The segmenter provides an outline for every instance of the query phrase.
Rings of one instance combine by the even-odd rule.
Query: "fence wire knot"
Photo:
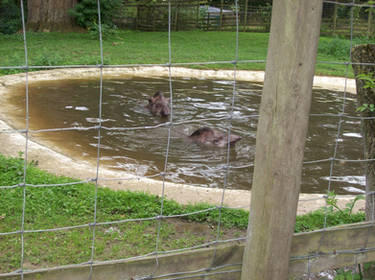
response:
[[[90,228],[94,227],[98,224],[95,222],[91,223],[88,224]]]

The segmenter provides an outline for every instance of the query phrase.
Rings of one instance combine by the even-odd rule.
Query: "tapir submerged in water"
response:
[[[202,127],[204,128],[200,128],[192,133],[189,137],[192,140],[197,143],[211,146],[222,147],[227,147],[229,141],[230,146],[234,146],[235,143],[241,139],[241,137],[237,135],[231,133],[229,138],[228,140],[228,135],[214,130],[208,127]]]
[[[242,138],[239,135],[231,134],[228,140],[228,135],[221,132],[216,131],[208,127],[204,127],[198,129],[192,133],[189,137],[193,141],[197,143],[211,146],[220,147],[227,147],[228,141],[231,147]],[[165,98],[161,92],[157,91],[153,96],[148,98],[149,104],[146,106],[154,116],[167,117],[170,113],[169,102],[169,98]]]
[[[165,98],[162,93],[163,92],[158,91],[151,97],[149,97],[148,102],[150,102],[146,106],[154,116],[166,117],[170,114],[169,99],[170,98]]]

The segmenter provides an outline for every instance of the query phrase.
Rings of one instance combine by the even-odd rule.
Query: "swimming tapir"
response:
[[[219,147],[225,147],[228,145],[228,141],[232,147],[237,141],[238,141],[242,138],[241,137],[237,135],[231,133],[229,138],[228,140],[228,135],[214,130],[208,127],[202,127],[204,128],[200,128],[192,133],[189,137],[191,139],[195,142],[202,144],[204,144]]]
[[[151,98],[150,96],[148,100],[149,102],[147,106],[146,106],[154,116],[158,116],[165,117],[169,115],[170,114],[169,99],[170,98],[165,98],[162,93],[163,92],[157,91]]]

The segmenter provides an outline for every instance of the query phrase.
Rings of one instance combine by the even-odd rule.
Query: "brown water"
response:
[[[31,129],[75,127],[88,127],[98,124],[99,80],[61,80],[34,84],[30,87],[29,108]],[[168,162],[168,181],[212,187],[222,187],[224,172],[220,169],[226,164],[226,149],[201,146],[189,141],[186,137],[199,127],[209,126],[225,132],[227,123],[223,121],[206,121],[202,123],[192,123],[175,126],[172,131],[172,137]],[[159,128],[124,131],[114,130],[101,130],[101,165],[139,175],[152,175],[163,171],[168,132],[167,128]],[[102,115],[102,125],[108,127],[138,127],[155,125],[167,120],[152,116],[145,107],[149,96],[160,90],[169,96],[169,84],[167,79],[159,78],[132,78],[128,79],[104,79]],[[174,79],[173,84],[174,122],[225,116],[230,109],[233,87],[233,83],[229,81],[188,79]],[[252,164],[254,160],[257,118],[248,118],[258,113],[262,85],[238,82],[237,86],[238,92],[235,102],[232,132],[243,137],[231,150],[230,161],[232,166],[242,166]],[[32,135],[43,141],[53,142],[55,147],[73,157],[94,161],[97,154],[98,130],[84,131],[45,132]],[[336,136],[338,118],[311,116],[305,152],[305,161],[324,159],[332,157]],[[354,193],[364,188],[364,167],[359,163],[334,163],[332,188],[338,193]],[[349,159],[360,159],[363,153],[362,142],[360,135],[360,122],[356,120],[344,119],[342,136],[339,140],[338,158]],[[306,193],[323,193],[327,191],[330,162],[304,165],[302,191]],[[325,90],[314,90],[311,114],[339,113],[342,105],[342,93]],[[228,180],[228,187],[236,189],[250,189],[253,167],[231,169]],[[24,109],[25,99],[24,86],[10,95],[9,102],[16,107],[12,114],[15,119],[24,119]],[[349,115],[355,115],[355,96],[349,95],[347,100],[346,111]]]

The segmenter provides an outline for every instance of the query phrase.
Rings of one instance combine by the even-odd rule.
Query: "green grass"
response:
[[[30,187],[25,188],[26,199],[25,216],[25,230],[46,229],[93,223],[94,210],[95,184],[79,184],[73,186],[36,188]],[[54,232],[32,233],[25,234],[25,245],[26,267],[50,266],[84,262],[90,260],[92,231],[87,227]],[[100,226],[96,226],[95,260],[101,260],[125,258],[149,253],[155,250],[157,221],[137,221],[119,224]],[[97,222],[104,222],[140,218],[154,217],[160,214],[161,200],[158,196],[126,191],[113,191],[109,189],[99,187],[97,194]],[[214,240],[216,236],[216,227],[219,216],[218,209],[209,212],[197,214],[181,219],[168,219],[162,221],[159,250],[168,250],[193,246]],[[0,232],[10,232],[19,230],[21,225],[23,197],[23,188],[0,189]],[[0,237],[0,272],[16,269],[20,263],[20,254],[21,246],[19,233]],[[243,236],[247,225],[247,211],[234,210],[222,209],[222,238],[227,238]],[[23,181],[23,168],[24,164],[22,158],[6,158],[0,155],[0,185],[6,186],[18,184]],[[26,182],[30,184],[56,184],[74,182],[73,178],[57,177],[40,170],[34,164],[28,165]],[[183,206],[171,200],[165,200],[163,214],[167,216],[192,212],[210,207],[204,204]]]
[[[89,33],[35,33],[27,32],[27,38],[29,65],[94,65],[100,63],[100,52],[99,41]],[[167,63],[169,59],[168,48],[168,33],[162,32],[117,31],[115,35],[106,36],[103,44],[105,64],[136,64],[140,63],[151,64]],[[172,48],[172,62],[176,63],[181,62],[232,61],[235,56],[235,32],[227,32],[183,31],[183,32],[171,32]],[[239,60],[262,60],[266,59],[269,33],[241,33],[239,35]],[[0,66],[13,66],[25,64],[25,58],[22,34],[0,35],[0,53],[4,54],[0,58]],[[350,43],[348,39],[321,37],[317,61],[346,61]],[[346,76],[346,66],[342,65],[319,63],[316,67],[316,74]],[[254,70],[264,70],[265,63],[240,63],[237,69]],[[191,67],[203,69],[234,69],[232,64],[211,64]],[[18,72],[18,70],[2,70],[0,74],[10,74]],[[356,39],[354,43],[370,42],[364,39]],[[353,76],[352,71],[349,67],[349,75]]]
[[[93,223],[94,209],[95,184],[78,184],[72,186],[35,188],[25,187],[26,200],[25,209],[25,230],[45,229]],[[25,268],[44,267],[84,262],[90,260],[92,231],[89,227],[51,232],[25,233]],[[146,254],[155,250],[157,221],[137,221],[96,227],[95,252],[95,260],[117,259]],[[97,222],[115,221],[129,219],[152,217],[160,214],[161,198],[154,195],[125,191],[115,191],[99,186],[97,194]],[[218,209],[177,219],[162,220],[160,238],[160,250],[168,250],[188,247],[215,240],[219,215]],[[0,189],[0,232],[10,232],[20,230],[21,224],[23,197],[23,187],[9,189]],[[0,273],[18,269],[20,264],[21,241],[19,234],[0,236]],[[221,239],[244,236],[248,221],[248,212],[241,210],[223,209]],[[23,182],[23,171],[24,163],[21,158],[11,158],[0,155],[0,186],[10,186]],[[26,181],[30,184],[57,184],[74,182],[73,179],[55,176],[39,169],[33,164],[28,164]],[[297,217],[296,232],[309,231],[323,227],[324,211],[320,210],[306,215]],[[165,200],[163,214],[167,216],[187,213],[209,208],[211,205],[203,204],[183,206],[171,200]],[[363,221],[364,213],[350,214],[328,209],[327,226]]]

